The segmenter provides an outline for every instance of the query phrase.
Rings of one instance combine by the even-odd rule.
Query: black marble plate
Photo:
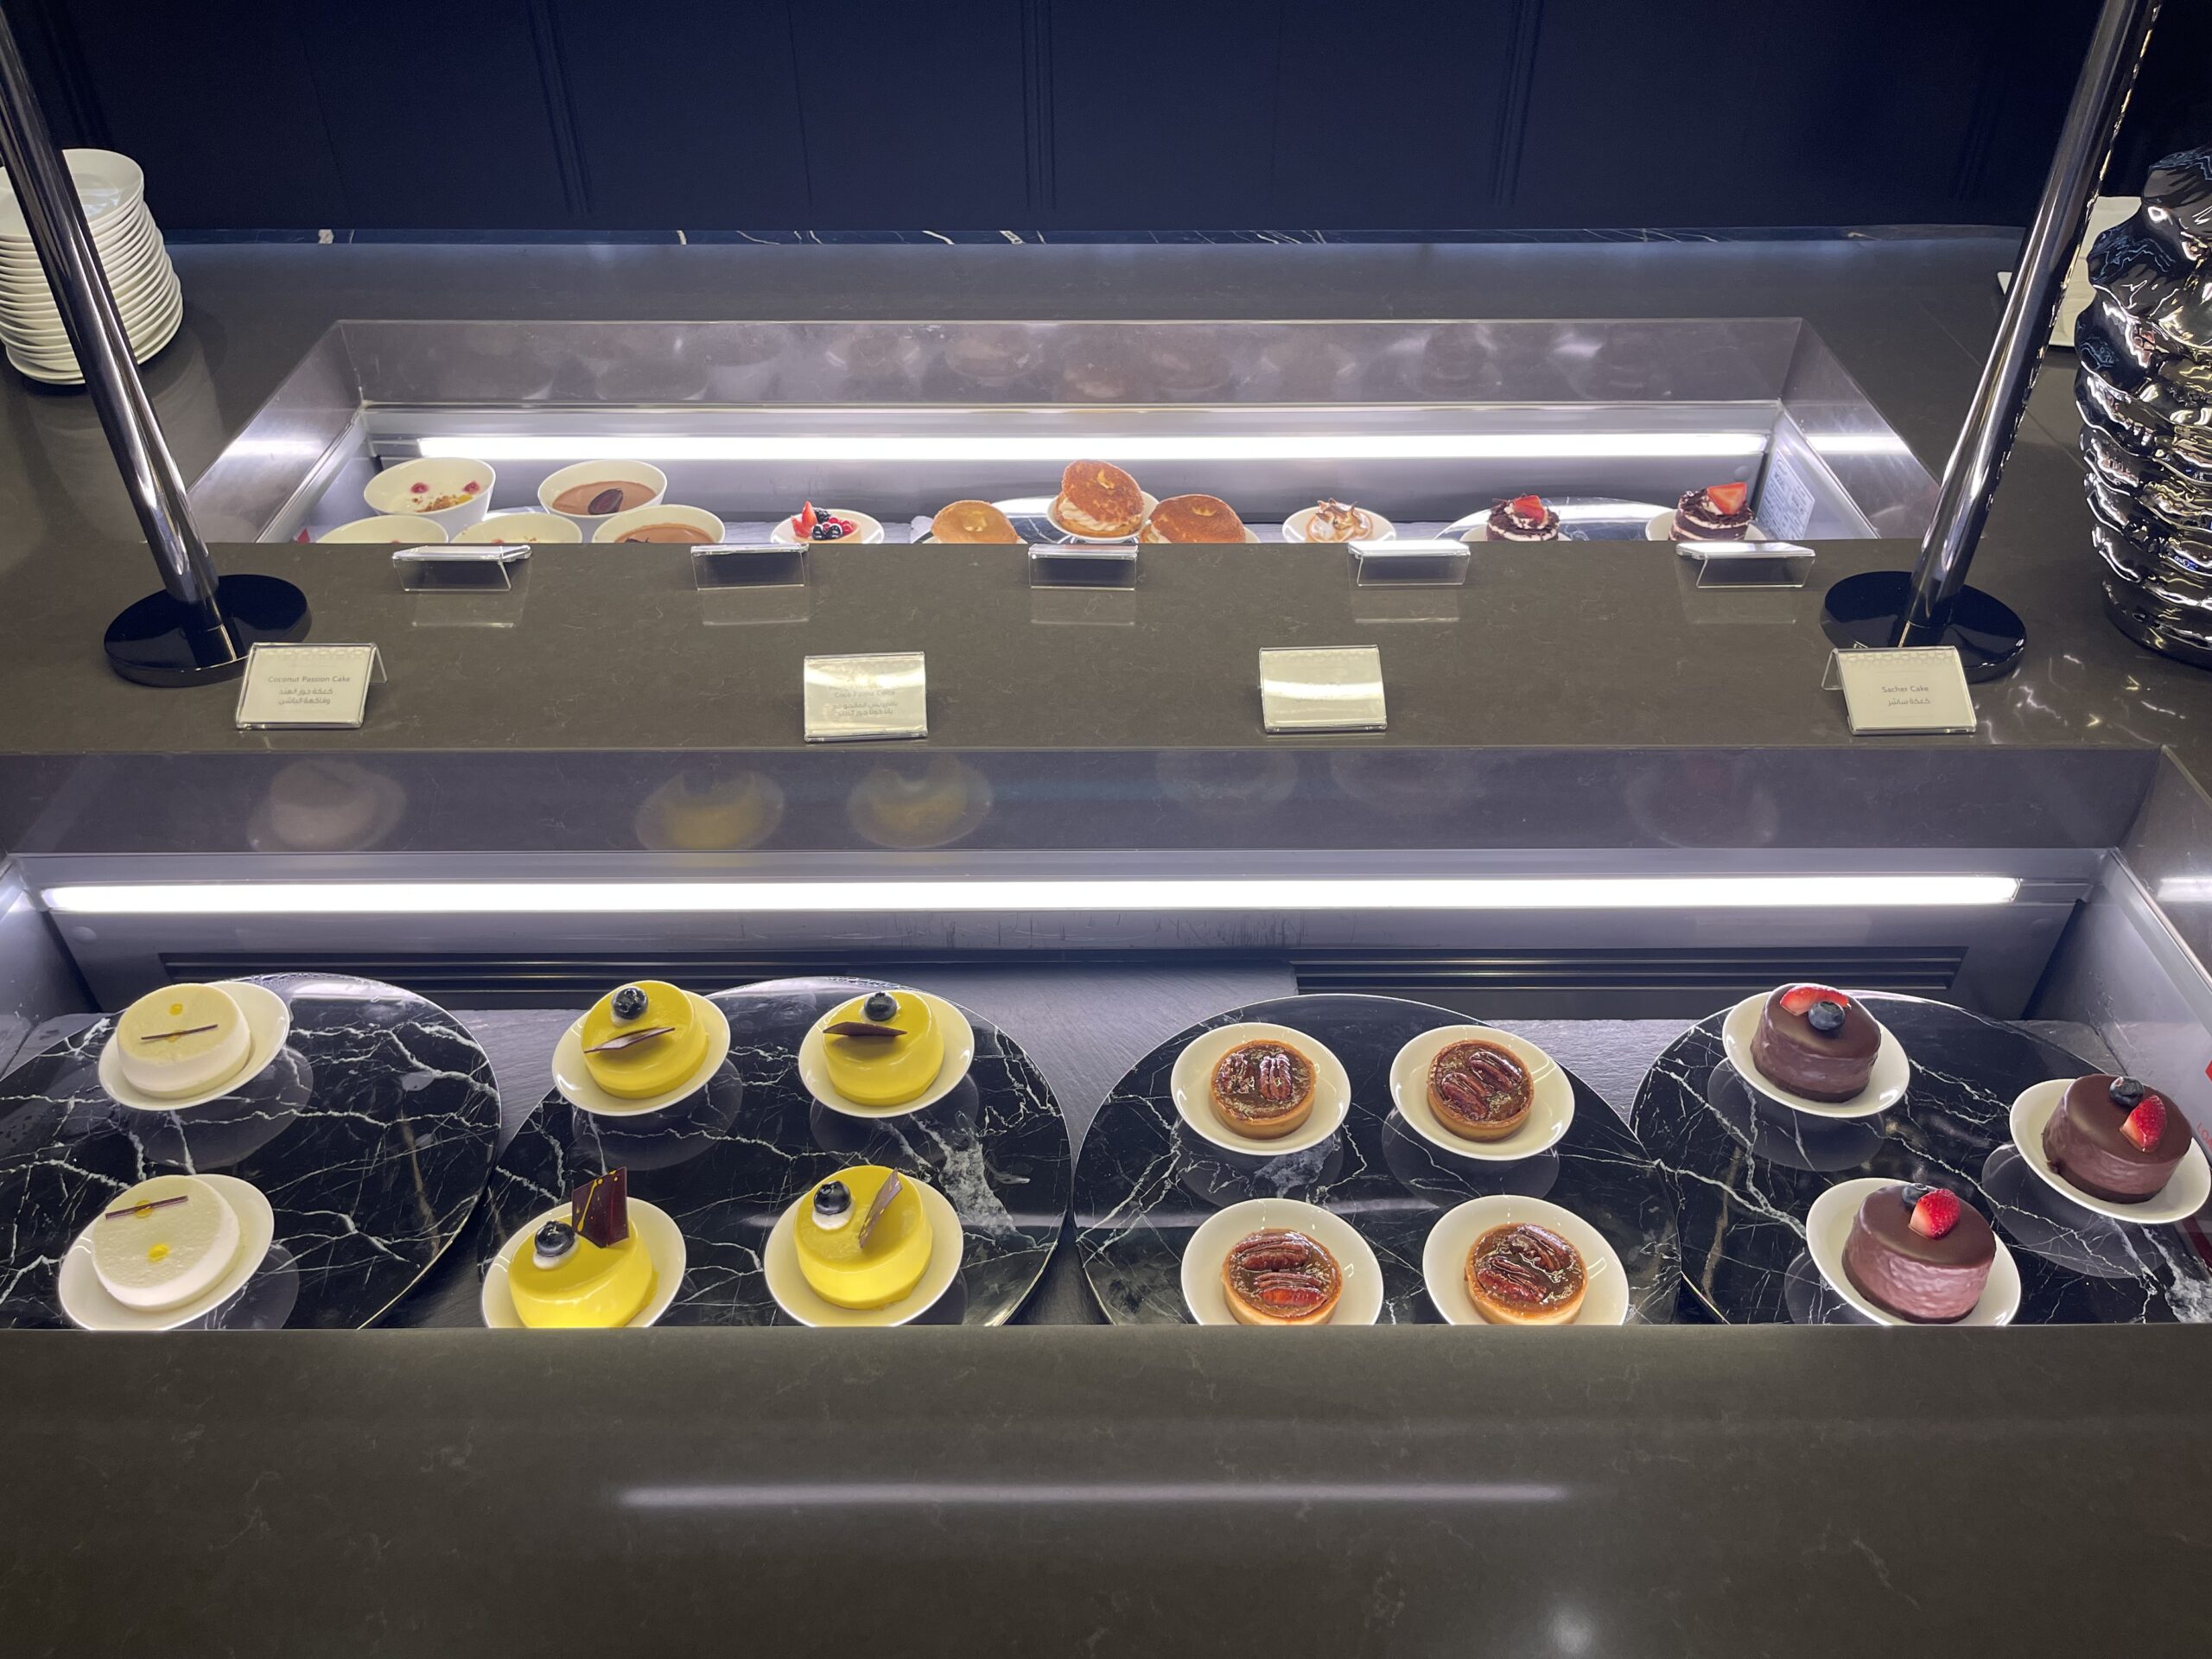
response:
[[[501,1116],[490,1061],[461,1023],[435,1005],[399,988],[340,976],[291,975],[257,978],[290,1005],[291,1033],[276,1064],[238,1093],[182,1113],[149,1113],[117,1104],[99,1084],[96,1064],[114,1023],[105,1019],[28,1061],[0,1082],[0,1214],[9,1217],[0,1324],[16,1326],[67,1325],[54,1296],[57,1266],[76,1236],[119,1191],[160,1173],[218,1173],[250,1181],[268,1197],[275,1211],[275,1246],[245,1290],[203,1323],[231,1328],[357,1328],[374,1322],[416,1282],[460,1232],[491,1168]]]
[[[1952,1185],[1990,1218],[2018,1262],[2024,1286],[2017,1323],[2079,1323],[2212,1319],[2212,1280],[2197,1224],[2145,1229],[2111,1220],[2065,1199],[2036,1176],[2010,1142],[2009,1110],[2018,1093],[2038,1081],[2088,1074],[2101,1069],[2036,1036],[1938,1001],[1874,994],[1866,999],[1904,1046],[1914,1067],[1907,1098],[1880,1117],[1844,1122],[1804,1117],[1759,1097],[1726,1065],[1719,1033],[1726,1010],[1698,1024],[1662,1052],[1640,1088],[1633,1122],[1678,1188],[1686,1277],[1694,1294],[1728,1322],[1865,1323],[1827,1287],[1805,1251],[1804,1224],[1813,1200],[1830,1184],[1871,1175]]]
[[[1385,1301],[1378,1322],[1438,1321],[1423,1285],[1421,1253],[1430,1228],[1445,1211],[1471,1197],[1505,1192],[1546,1198],[1580,1215],[1603,1233],[1622,1258],[1630,1287],[1631,1320],[1671,1321],[1680,1281],[1671,1193],[1633,1135],[1596,1091],[1567,1071],[1576,1103],[1568,1134],[1547,1154],[1512,1163],[1454,1158],[1405,1127],[1390,1103],[1389,1068],[1406,1041],[1440,1025],[1474,1023],[1461,1014],[1399,998],[1326,995],[1274,1000],[1230,1011],[1179,1033],[1141,1059],[1111,1092],[1086,1135],[1076,1175],[1076,1238],[1084,1268],[1099,1306],[1114,1323],[1191,1323],[1180,1287],[1181,1253],[1192,1233],[1214,1211],[1249,1198],[1284,1196],[1319,1205],[1351,1224],[1374,1249],[1382,1270]],[[1169,1080],[1178,1053],[1205,1029],[1243,1020],[1268,1021],[1314,1035],[1340,1058],[1351,1081],[1352,1103],[1342,1132],[1319,1147],[1271,1160],[1243,1160],[1187,1132],[1173,1100]]]
[[[577,1111],[556,1091],[549,1093],[498,1161],[475,1240],[480,1276],[508,1236],[591,1176],[626,1166],[631,1193],[670,1212],[684,1235],[688,1255],[684,1285],[660,1325],[753,1325],[789,1322],[768,1292],[760,1257],[777,1218],[804,1191],[843,1166],[873,1161],[917,1174],[945,1195],[961,1217],[964,1236],[963,1268],[950,1291],[917,1323],[1000,1325],[1014,1313],[1039,1281],[1065,1224],[1071,1173],[1066,1124],[1042,1076],[1014,1042],[970,1011],[976,1052],[968,1077],[942,1101],[906,1116],[865,1122],[829,1111],[816,1103],[798,1075],[797,1053],[802,1037],[824,1012],[875,981],[785,980],[722,992],[710,998],[731,1021],[730,1059],[691,1100],[637,1120],[611,1120]]]

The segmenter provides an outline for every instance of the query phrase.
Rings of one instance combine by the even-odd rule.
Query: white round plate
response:
[[[106,149],[73,147],[63,151],[63,158],[76,188],[87,224],[98,233],[118,211],[128,212],[143,202],[144,176],[140,166],[126,156]],[[0,240],[30,245],[30,232],[11,181],[0,175]]]
[[[2074,1186],[2051,1166],[2043,1147],[2044,1130],[2075,1079],[2055,1079],[2031,1086],[2014,1101],[2009,1116],[2012,1141],[2031,1169],[2057,1192],[2076,1205],[2116,1220],[2142,1225],[2172,1224],[2195,1215],[2212,1196],[2212,1165],[2193,1134],[2188,1151],[2159,1192],[2140,1204],[2123,1204],[2096,1197]],[[2178,1105],[2169,1099],[2169,1109],[2178,1112]]]
[[[1904,1319],[1876,1306],[1853,1285],[1843,1268],[1844,1248],[1859,1207],[1872,1191],[1904,1183],[1878,1178],[1866,1178],[1839,1183],[1826,1189],[1815,1200],[1808,1214],[1805,1231],[1808,1255],[1830,1289],[1855,1310],[1879,1324],[1895,1326],[1929,1323]],[[1995,1257],[1981,1297],[1964,1318],[1946,1323],[1960,1325],[2001,1325],[2009,1324],[2018,1312],[2022,1285],[2018,1267],[2002,1238],[1997,1237]]]
[[[631,1197],[626,1206],[633,1230],[642,1241],[652,1261],[655,1275],[655,1287],[644,1309],[622,1328],[646,1328],[657,1323],[680,1293],[687,1266],[687,1248],[679,1227],[666,1212],[647,1201]],[[538,1230],[549,1221],[569,1221],[573,1214],[573,1205],[565,1203],[543,1211],[506,1240],[487,1268],[479,1299],[485,1325],[504,1330],[527,1329],[517,1311],[509,1284],[510,1264],[519,1249],[527,1246]]]
[[[1350,1223],[1316,1205],[1289,1198],[1272,1198],[1238,1202],[1212,1214],[1195,1230],[1184,1249],[1180,1281],[1185,1305],[1196,1323],[1205,1326],[1240,1325],[1230,1310],[1221,1275],[1222,1263],[1231,1246],[1254,1232],[1272,1229],[1297,1230],[1307,1234],[1335,1256],[1343,1274],[1343,1288],[1326,1325],[1374,1325],[1379,1317],[1384,1300],[1382,1271],[1371,1247]]]
[[[177,1099],[163,1099],[143,1094],[124,1081],[119,1059],[113,1052],[114,1027],[111,1021],[108,1042],[103,1045],[97,1067],[101,1087],[120,1104],[137,1109],[163,1112],[184,1110],[231,1096],[259,1076],[274,1062],[289,1034],[289,1006],[274,991],[250,982],[232,980],[212,982],[238,1001],[250,1035],[250,1054],[241,1071],[220,1086]]]
[[[1647,524],[1646,534],[1649,540],[1658,543],[1670,543],[1674,540],[1672,531],[1675,517],[1675,509],[1664,509],[1655,514]],[[1743,537],[1720,539],[1754,542],[1769,539],[1754,521],[1746,529]]]
[[[1392,1063],[1389,1077],[1392,1096],[1401,1117],[1421,1136],[1452,1155],[1493,1160],[1520,1160],[1544,1152],[1561,1139],[1573,1119],[1573,1086],[1558,1064],[1540,1048],[1511,1033],[1480,1025],[1454,1025],[1422,1033],[1403,1046]],[[1428,1076],[1438,1054],[1448,1045],[1465,1040],[1484,1040],[1505,1047],[1517,1058],[1535,1084],[1528,1119],[1513,1134],[1495,1141],[1479,1141],[1454,1134],[1439,1120],[1427,1100]]]
[[[1309,507],[1293,513],[1282,523],[1283,538],[1286,542],[1304,543],[1313,539],[1307,534],[1307,529],[1317,509]],[[1362,539],[1367,542],[1395,540],[1397,533],[1395,524],[1384,516],[1368,509],[1375,527],[1371,535]],[[1350,545],[1349,542],[1323,544]]]
[[[1761,1012],[1771,992],[1748,996],[1730,1010],[1722,1026],[1724,1049],[1730,1065],[1751,1088],[1786,1108],[1809,1115],[1835,1119],[1854,1119],[1878,1115],[1904,1099],[1910,1084],[1910,1062],[1893,1033],[1878,1021],[1879,1045],[1866,1088],[1848,1101],[1818,1102],[1787,1090],[1766,1077],[1754,1065],[1751,1056]]]
[[[1493,1195],[1472,1198],[1446,1212],[1433,1225],[1423,1247],[1423,1282],[1433,1304],[1446,1323],[1466,1325],[1492,1325],[1477,1309],[1465,1286],[1465,1265],[1478,1239],[1497,1227],[1524,1224],[1543,1226],[1567,1239],[1582,1256],[1586,1273],[1586,1296],[1571,1325],[1619,1325],[1626,1323],[1630,1303],[1625,1270],[1616,1251],[1596,1228],[1572,1211],[1544,1199],[1515,1195]]]
[[[114,1299],[99,1281],[92,1260],[89,1225],[76,1237],[61,1262],[58,1278],[58,1299],[66,1315],[77,1325],[86,1330],[150,1332],[174,1330],[207,1316],[238,1293],[266,1259],[273,1241],[273,1211],[266,1196],[247,1181],[217,1173],[197,1176],[219,1191],[238,1213],[241,1233],[238,1252],[229,1270],[204,1293],[188,1302],[168,1309],[149,1310],[130,1307]]]
[[[832,507],[820,510],[836,517],[851,520],[855,527],[852,535],[830,541],[817,542],[810,539],[805,544],[813,548],[830,548],[849,544],[873,544],[885,543],[886,534],[881,522],[871,515],[854,510]],[[795,545],[799,543],[793,526],[796,514],[778,520],[771,528],[770,541],[778,544]]]
[[[1272,1158],[1309,1148],[1324,1141],[1339,1130],[1348,1113],[1351,1093],[1348,1075],[1335,1053],[1311,1034],[1267,1022],[1239,1022],[1206,1031],[1190,1041],[1178,1056],[1171,1071],[1171,1092],[1185,1124],[1194,1133],[1216,1146],[1249,1157]],[[1276,1140],[1242,1135],[1230,1130],[1213,1109],[1210,1082],[1215,1067],[1230,1049],[1243,1042],[1274,1039],[1296,1046],[1314,1063],[1316,1095],[1307,1120],[1300,1128]]]
[[[822,1298],[805,1280],[796,1247],[796,1217],[804,1193],[782,1213],[773,1227],[762,1255],[763,1272],[772,1297],[785,1313],[802,1325],[815,1327],[897,1326],[906,1325],[925,1313],[944,1296],[960,1271],[964,1241],[959,1218],[950,1202],[933,1186],[911,1175],[903,1175],[918,1191],[931,1232],[932,1253],[915,1290],[901,1300],[876,1309],[861,1310],[842,1307]]]
[[[1042,520],[1061,537],[1076,543],[1124,543],[1136,539],[1144,520],[1158,505],[1157,498],[1141,489],[1141,512],[1137,529],[1124,536],[1107,537],[1080,535],[1063,526],[1052,511],[1059,498],[1057,491],[1052,496],[1008,499],[991,504],[1011,518],[1030,518]]]
[[[683,1083],[671,1090],[652,1096],[629,1099],[607,1093],[591,1079],[582,1042],[582,1015],[572,1023],[557,1040],[551,1067],[555,1087],[574,1107],[595,1116],[628,1117],[659,1110],[680,1103],[696,1094],[728,1058],[731,1037],[727,1016],[713,1003],[694,993],[683,993],[696,1015],[706,1023],[708,1046],[702,1060]]]
[[[899,987],[919,997],[930,1007],[944,1033],[944,1058],[936,1082],[916,1100],[889,1107],[868,1107],[847,1099],[831,1084],[826,1058],[826,1029],[843,1001],[835,1005],[815,1021],[802,1040],[797,1058],[801,1079],[816,1100],[832,1111],[862,1119],[893,1118],[918,1112],[944,1098],[969,1073],[975,1055],[975,1035],[966,1014],[951,1003],[930,993]],[[855,988],[855,995],[867,995],[866,988]]]

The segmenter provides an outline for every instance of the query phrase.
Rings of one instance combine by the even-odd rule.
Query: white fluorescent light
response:
[[[1725,458],[1761,455],[1768,447],[1765,431],[1599,433],[1238,433],[1122,435],[1072,432],[1058,435],[986,431],[950,435],[838,434],[573,435],[497,434],[423,436],[416,445],[421,456],[541,462],[635,459],[658,461],[1030,463],[1057,466],[1097,454],[1124,462],[1185,461],[1392,461]]]
[[[620,1491],[617,1501],[623,1509],[667,1510],[872,1507],[918,1508],[1138,1505],[1168,1508],[1203,1503],[1266,1506],[1277,1514],[1320,1503],[1392,1504],[1415,1502],[1471,1504],[1547,1503],[1565,1501],[1568,1489],[1554,1484],[1413,1481],[1403,1483],[1362,1483],[1247,1481],[1141,1483],[811,1482],[804,1484],[710,1484],[629,1488]]]
[[[87,884],[48,887],[41,897],[50,912],[74,915],[158,916],[738,913],[1192,911],[1524,911],[1631,909],[1886,908],[2002,905],[2017,897],[2018,880],[1994,874],[1459,878],[1197,878],[1104,880],[785,880],[232,881]]]
[[[1910,447],[1894,433],[1839,433],[1808,435],[1808,446],[1816,453],[1825,455],[1910,455]]]

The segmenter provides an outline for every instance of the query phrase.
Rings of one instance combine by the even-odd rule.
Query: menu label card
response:
[[[354,729],[362,726],[369,684],[384,678],[378,651],[374,645],[313,645],[258,643],[250,648],[234,721],[238,728]]]
[[[1839,685],[1845,695],[1848,721],[1853,734],[1959,733],[1975,730],[1976,715],[1958,652],[1953,647],[1839,651],[1832,655],[1828,683]]]
[[[927,736],[925,665],[923,652],[809,657],[804,660],[804,738],[810,742],[918,738]]]
[[[1293,648],[1261,651],[1260,674],[1264,729],[1270,734],[1383,730],[1388,723],[1377,647],[1342,648]]]

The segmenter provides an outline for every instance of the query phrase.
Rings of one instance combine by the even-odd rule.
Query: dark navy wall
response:
[[[2023,222],[2035,197],[2096,0],[9,0],[65,140],[118,147],[146,163],[168,227],[1045,229],[1537,227]]]

